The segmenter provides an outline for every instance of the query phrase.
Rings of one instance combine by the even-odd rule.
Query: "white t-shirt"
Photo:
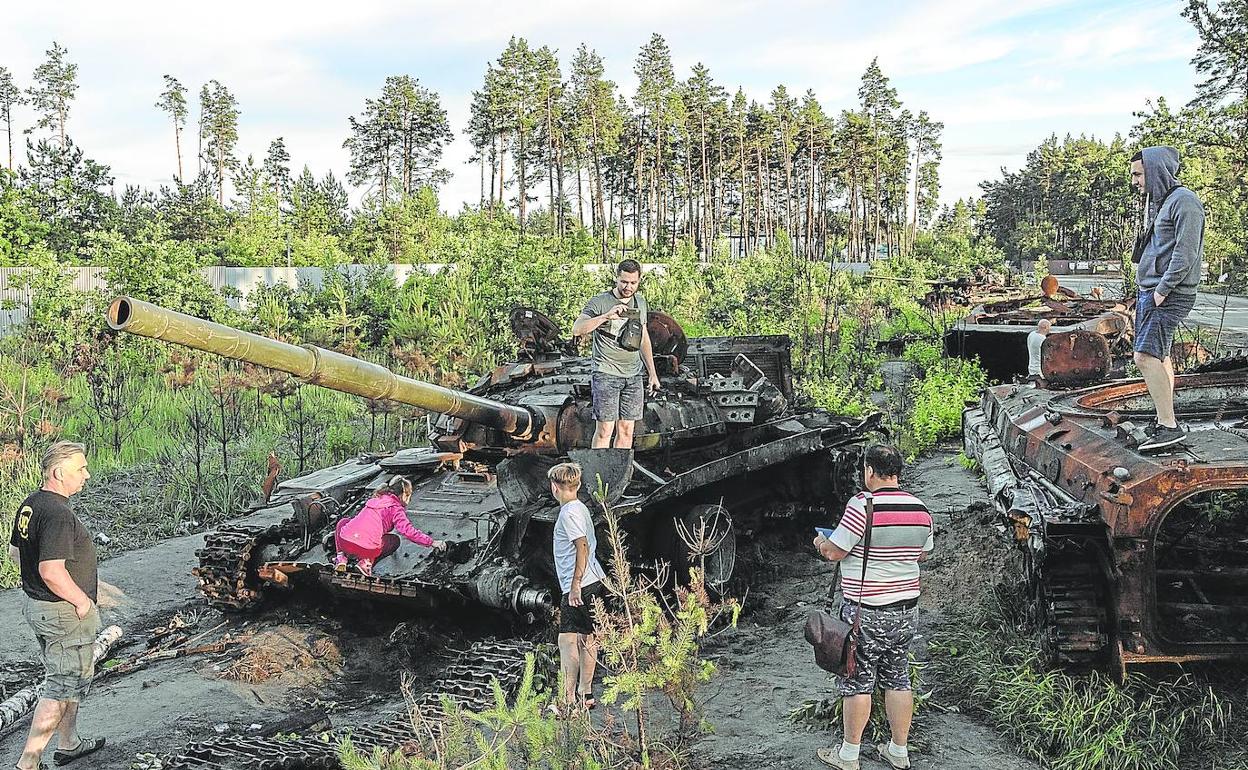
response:
[[[562,505],[554,528],[553,541],[553,549],[556,572],[563,594],[569,594],[576,564],[576,553],[575,540],[585,537],[588,548],[588,559],[581,583],[581,589],[601,580],[606,575],[596,556],[597,541],[591,515],[587,507],[579,500],[574,500]]]
[[[1037,331],[1031,331],[1027,338],[1028,360],[1028,374],[1031,376],[1041,376],[1041,351],[1046,335],[1042,334]]]

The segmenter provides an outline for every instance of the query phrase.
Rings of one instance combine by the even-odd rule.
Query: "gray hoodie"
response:
[[[1180,183],[1176,176],[1179,166],[1179,157],[1176,148],[1165,146],[1153,146],[1142,149],[1145,183],[1153,225],[1152,235],[1144,248],[1137,269],[1137,279],[1140,289],[1151,289],[1165,297],[1173,293],[1181,295],[1195,295],[1201,274],[1205,217],[1203,206],[1195,194]]]

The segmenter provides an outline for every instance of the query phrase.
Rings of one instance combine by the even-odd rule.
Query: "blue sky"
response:
[[[564,0],[505,3],[469,0],[452,3],[383,1],[277,3],[220,0],[214,4],[123,0],[108,2],[67,1],[48,11],[32,2],[8,3],[0,31],[0,62],[25,86],[53,39],[63,44],[79,67],[80,87],[67,130],[90,156],[113,167],[118,186],[167,184],[176,168],[171,126],[154,106],[166,73],[179,78],[194,97],[202,83],[215,77],[232,90],[241,105],[239,156],[263,155],[272,137],[284,136],[296,173],[305,163],[319,176],[328,170],[345,175],[347,115],[357,113],[390,74],[410,74],[441,95],[457,137],[444,159],[455,178],[442,190],[443,207],[452,210],[478,197],[479,176],[462,135],[472,91],[513,34],[557,49],[565,67],[582,41],[604,56],[609,75],[629,97],[634,92],[633,59],[653,31],[666,37],[680,79],[699,61],[731,92],[741,85],[750,97],[763,102],[780,82],[798,97],[810,87],[829,113],[854,106],[861,73],[875,56],[907,108],[945,122],[942,202],[978,193],[978,182],[1020,167],[1028,151],[1050,134],[1087,134],[1105,138],[1128,131],[1147,99],[1163,96],[1177,107],[1192,98],[1196,76],[1189,63],[1198,42],[1177,1],[949,0],[863,2],[794,0],[631,0],[619,4]],[[24,126],[35,122],[31,112],[19,109],[15,120]],[[184,147],[184,162],[194,166],[194,147]]]

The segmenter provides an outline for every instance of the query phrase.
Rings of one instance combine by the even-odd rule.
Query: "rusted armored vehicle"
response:
[[[1191,428],[1186,444],[1166,454],[1144,455],[1135,450],[1154,416],[1153,405],[1142,380],[1120,380],[1066,392],[1007,384],[987,389],[979,405],[963,412],[965,450],[983,467],[991,496],[1020,552],[1045,647],[1055,662],[1104,665],[1121,678],[1132,664],[1248,657],[1248,363],[1241,359],[1208,371],[1178,376],[1175,401],[1179,419]]]
[[[1130,357],[1133,338],[1133,306],[1122,301],[1084,298],[1059,284],[1054,276],[1048,276],[1042,284],[1041,294],[982,302],[945,334],[944,345],[948,355],[966,358],[978,358],[990,379],[1005,383],[1028,373],[1027,337],[1045,317],[1052,322],[1052,330],[1042,349],[1042,374],[1045,379],[1062,386],[1086,384],[1105,379]]]
[[[418,607],[472,603],[527,617],[549,608],[555,585],[550,544],[557,511],[544,473],[556,462],[570,457],[584,466],[582,497],[599,516],[602,507],[591,499],[599,478],[640,560],[668,562],[674,575],[687,574],[688,553],[680,534],[703,529],[708,551],[702,555],[709,585],[722,587],[733,575],[737,540],[762,527],[765,517],[838,504],[856,489],[861,443],[870,423],[796,406],[787,336],[754,336],[689,339],[671,317],[653,311],[648,325],[663,388],[646,402],[644,419],[636,425],[634,450],[587,449],[594,429],[590,400],[591,361],[560,337],[558,326],[534,310],[517,309],[510,318],[519,343],[516,360],[498,367],[465,393],[407,378],[376,364],[317,347],[287,344],[124,297],[113,301],[107,315],[112,328],[283,371],[309,383],[366,397],[417,406],[436,415],[428,445],[363,457],[282,482],[268,500],[207,536],[196,572],[209,603],[229,610],[251,607],[269,590],[319,584],[339,593],[390,598]],[[396,555],[379,560],[371,576],[332,570],[334,523],[358,511],[369,496],[396,473],[408,476],[416,487],[406,513],[415,526],[450,545],[445,555],[405,542]]]

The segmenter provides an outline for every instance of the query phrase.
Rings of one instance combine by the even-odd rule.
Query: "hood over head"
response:
[[[1176,148],[1168,146],[1149,146],[1141,151],[1145,177],[1145,185],[1149,200],[1149,216],[1156,216],[1162,200],[1173,188],[1182,184],[1177,178],[1179,167],[1179,154]]]

